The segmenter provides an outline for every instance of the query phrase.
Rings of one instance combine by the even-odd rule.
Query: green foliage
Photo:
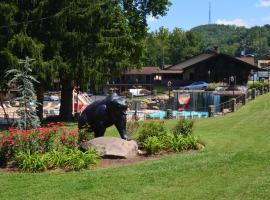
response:
[[[17,152],[15,159],[18,165],[19,169],[26,172],[41,172],[47,169],[58,168],[62,168],[66,170],[74,170],[78,171],[79,170],[88,168],[93,165],[96,164],[99,158],[95,150],[91,149],[85,152],[83,152],[78,149],[63,149],[60,151],[54,150],[50,152],[43,154],[37,152],[31,153],[30,151],[24,152]]]
[[[16,161],[18,164],[19,169],[26,172],[41,172],[46,170],[46,157],[38,152],[32,153],[29,151],[25,152],[18,152],[16,155]]]
[[[211,48],[218,45],[220,52],[228,54],[234,56],[241,56],[241,51],[245,51],[246,54],[253,54],[257,58],[268,55],[270,44],[270,26],[266,25],[261,27],[256,26],[251,28],[238,27],[231,25],[223,25],[213,24],[209,25],[204,25],[193,28],[191,32],[201,35],[203,39],[203,44],[204,48]]]
[[[167,132],[164,126],[164,122],[159,122],[153,121],[144,123],[139,131],[138,139],[139,145],[140,143],[145,150],[147,154],[155,154],[161,151],[161,150],[178,152],[184,150],[194,149],[198,149],[200,144],[198,137],[197,137],[192,134],[194,121],[190,120],[182,119],[177,122],[177,124],[172,128],[172,132]]]
[[[196,149],[194,150],[198,149],[199,143],[200,145],[199,141],[198,137],[197,137],[193,135],[186,135],[188,136],[180,135],[168,134],[168,136],[166,139],[166,148],[169,150],[179,152],[183,150]]]
[[[61,150],[57,150],[55,149],[50,152],[46,154],[45,153],[45,157],[47,162],[47,167],[48,169],[59,168],[64,168],[66,165],[66,161],[69,159],[67,154],[66,153],[63,149]]]
[[[162,27],[157,31],[149,33],[145,41],[146,45],[146,55],[144,61],[144,66],[162,66],[165,64],[176,64],[195,55],[199,54],[202,50],[202,40],[199,34],[196,34],[192,32],[185,32],[177,27],[171,32],[163,27]]]
[[[164,126],[164,122],[162,120],[161,122],[157,121],[150,121],[148,122],[144,122],[142,126],[139,130],[138,133],[138,140],[139,144],[144,144],[147,139],[147,138],[155,136],[159,139],[161,139],[165,137],[167,133],[167,132]]]
[[[181,119],[177,122],[176,126],[172,129],[172,133],[176,136],[178,135],[187,136],[192,134],[194,122],[191,120],[185,119]]]
[[[85,152],[83,152],[78,149],[67,149],[66,153],[66,157],[67,159],[65,164],[65,168],[67,169],[74,170],[79,171],[77,170],[85,169],[97,163],[99,157],[94,149],[90,149]]]
[[[162,141],[156,136],[150,136],[152,137],[148,137],[144,142],[143,146],[146,151],[147,154],[155,154],[159,152],[163,147],[164,146]]]
[[[208,83],[208,87],[207,90],[209,91],[213,91],[218,87],[223,86],[226,84],[221,82],[216,83],[215,82],[211,83]]]
[[[255,81],[254,83],[252,82],[248,82],[247,88],[250,89],[257,88],[263,86],[268,86],[268,83],[267,82],[263,82]]]
[[[28,129],[35,128],[40,126],[40,121],[36,113],[36,111],[38,104],[35,98],[35,91],[34,87],[33,82],[39,82],[30,74],[32,71],[30,68],[30,64],[31,58],[30,60],[27,56],[26,59],[19,62],[24,65],[22,70],[13,69],[8,71],[7,70],[6,76],[12,75],[12,77],[10,81],[9,80],[9,85],[14,84],[12,85],[16,85],[18,89],[19,95],[15,100],[19,101],[20,105],[20,106],[17,111],[19,118],[16,122],[16,126],[21,130],[24,129]]]
[[[86,128],[82,129],[80,129],[78,133],[78,141],[79,143],[91,140],[92,139],[94,139],[94,132],[88,132],[90,131]]]

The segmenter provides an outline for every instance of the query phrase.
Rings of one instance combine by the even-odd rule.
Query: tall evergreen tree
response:
[[[85,88],[90,82],[93,89],[105,83],[110,76],[118,77],[120,73],[129,68],[138,67],[142,65],[141,60],[143,53],[144,45],[143,41],[147,32],[147,26],[146,19],[147,15],[152,15],[156,17],[165,14],[169,4],[169,0],[71,0],[67,1],[59,0],[12,1],[4,0],[0,4],[2,6],[7,6],[14,11],[9,18],[11,22],[9,24],[19,23],[19,25],[9,28],[11,34],[22,34],[35,40],[42,45],[42,49],[40,63],[43,63],[45,67],[51,66],[59,77],[61,85],[61,101],[60,116],[65,120],[71,119],[72,115],[72,90],[75,85],[80,85],[81,88]],[[7,53],[9,53],[14,54],[13,50]],[[10,58],[8,62],[13,61]]]

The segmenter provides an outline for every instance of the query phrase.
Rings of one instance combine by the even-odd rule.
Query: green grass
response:
[[[270,199],[270,107],[270,94],[258,97],[255,101],[250,102],[235,113],[226,115],[226,116],[200,120],[195,122],[195,134],[200,136],[207,146],[204,150],[197,152],[179,154],[166,156],[161,159],[128,166],[118,167],[107,169],[98,169],[91,171],[60,173],[50,172],[37,174],[17,173],[0,173],[0,199],[193,199],[246,199]],[[117,135],[115,129],[110,129],[106,135]],[[167,121],[166,124],[168,128],[172,127],[176,121]]]

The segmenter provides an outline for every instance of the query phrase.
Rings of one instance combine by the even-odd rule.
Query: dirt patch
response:
[[[132,158],[126,159],[109,159],[107,158],[100,160],[99,165],[98,163],[97,168],[106,168],[122,166],[134,164],[143,162],[149,160],[156,160],[160,158],[162,156],[158,155],[156,156],[137,156]]]

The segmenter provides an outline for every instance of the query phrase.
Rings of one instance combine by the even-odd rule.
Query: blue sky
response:
[[[212,23],[221,24],[233,24],[239,26],[251,27],[256,25],[261,26],[265,24],[270,24],[270,0],[210,0],[212,9]],[[188,30],[196,26],[206,24],[208,23],[209,0],[171,0],[172,4],[166,16],[156,19],[150,16],[148,18],[149,31],[153,31],[157,29],[162,26],[171,30],[176,27],[182,28],[184,30]]]

